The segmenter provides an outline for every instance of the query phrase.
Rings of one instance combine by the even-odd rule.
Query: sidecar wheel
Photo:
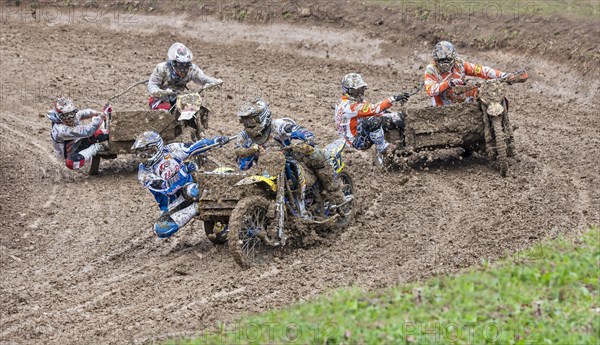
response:
[[[501,117],[492,117],[492,124],[493,128],[497,154],[496,158],[499,164],[501,174],[504,178],[507,174],[508,168],[507,151],[507,147],[504,130],[503,130]]]
[[[227,235],[229,230],[227,221],[204,221],[204,230],[207,237],[213,244],[220,245],[227,243]]]
[[[228,244],[229,250],[235,260],[241,267],[245,268],[270,262],[273,255],[273,248],[264,243],[260,236],[268,233],[268,228],[270,225],[270,220],[268,216],[269,203],[267,199],[257,196],[253,196],[242,199],[236,206],[232,212],[229,224]]]

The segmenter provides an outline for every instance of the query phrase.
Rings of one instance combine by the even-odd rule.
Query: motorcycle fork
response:
[[[277,231],[278,237],[282,246],[285,245],[287,239],[284,232],[285,218],[285,194],[287,187],[285,176],[285,172],[281,172],[277,180],[276,212],[275,217],[276,217]]]
[[[486,149],[487,156],[491,159],[495,158],[495,153],[494,148],[495,146],[492,141],[491,130],[491,119],[487,112],[487,107],[484,103],[480,103],[480,108],[482,113],[482,117],[484,128],[485,149]]]

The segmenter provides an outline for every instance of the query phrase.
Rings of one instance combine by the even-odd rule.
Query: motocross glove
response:
[[[453,87],[460,85],[465,85],[465,83],[462,79],[458,78],[454,79],[451,79],[448,81],[450,86]]]
[[[220,146],[222,146],[226,144],[230,141],[229,137],[225,136],[218,136],[214,138],[215,143],[216,143]]]
[[[194,171],[197,171],[199,168],[198,164],[194,162],[188,162],[187,165],[187,172],[190,173]]]
[[[402,94],[392,96],[394,102],[398,102],[405,103],[407,102],[410,96],[411,95],[407,92],[405,92]]]
[[[107,115],[111,115],[112,113],[112,105],[109,103],[108,103],[103,107],[102,112]]]
[[[313,136],[309,136],[311,137],[308,137],[303,141],[307,144],[314,147],[316,144],[315,137]]]

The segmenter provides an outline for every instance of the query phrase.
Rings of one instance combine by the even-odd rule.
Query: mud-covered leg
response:
[[[328,163],[324,152],[319,148],[315,148],[313,152],[304,160],[305,164],[313,171],[314,171],[317,177],[321,182],[324,188],[328,193],[328,197],[332,203],[337,205],[344,202],[344,197],[340,187],[336,182],[334,178],[334,172],[332,168]]]

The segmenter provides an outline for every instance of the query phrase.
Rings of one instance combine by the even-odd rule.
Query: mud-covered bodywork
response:
[[[228,169],[223,171],[209,172],[195,172],[194,176],[200,187],[201,195],[198,205],[199,218],[202,220],[211,220],[215,218],[229,217],[232,211],[235,207],[238,201],[247,195],[250,195],[256,187],[251,185],[235,186],[238,182],[248,177],[250,175],[244,172],[233,171],[233,169]]]
[[[405,137],[405,146],[407,150],[413,150],[434,149],[452,147],[466,147],[475,150],[484,148],[485,144],[483,132],[484,127],[479,106],[477,103],[465,103],[455,105],[440,107],[430,107],[415,109],[411,109],[406,112]]]
[[[502,175],[506,176],[508,169],[507,157],[513,157],[516,151],[513,132],[508,115],[508,102],[505,96],[507,84],[521,83],[527,80],[528,76],[527,72],[521,71],[509,77],[480,82],[470,81],[465,85],[455,87],[456,92],[465,94],[469,92],[475,95],[475,101],[445,106],[410,109],[405,109],[404,114],[405,121],[403,133],[396,129],[391,130],[386,133],[386,139],[390,142],[394,142],[398,147],[396,155],[388,159],[388,166],[393,167],[400,167],[415,162],[437,158],[444,159],[450,156],[460,156],[467,152],[478,152],[487,156],[489,160],[497,162]]]

